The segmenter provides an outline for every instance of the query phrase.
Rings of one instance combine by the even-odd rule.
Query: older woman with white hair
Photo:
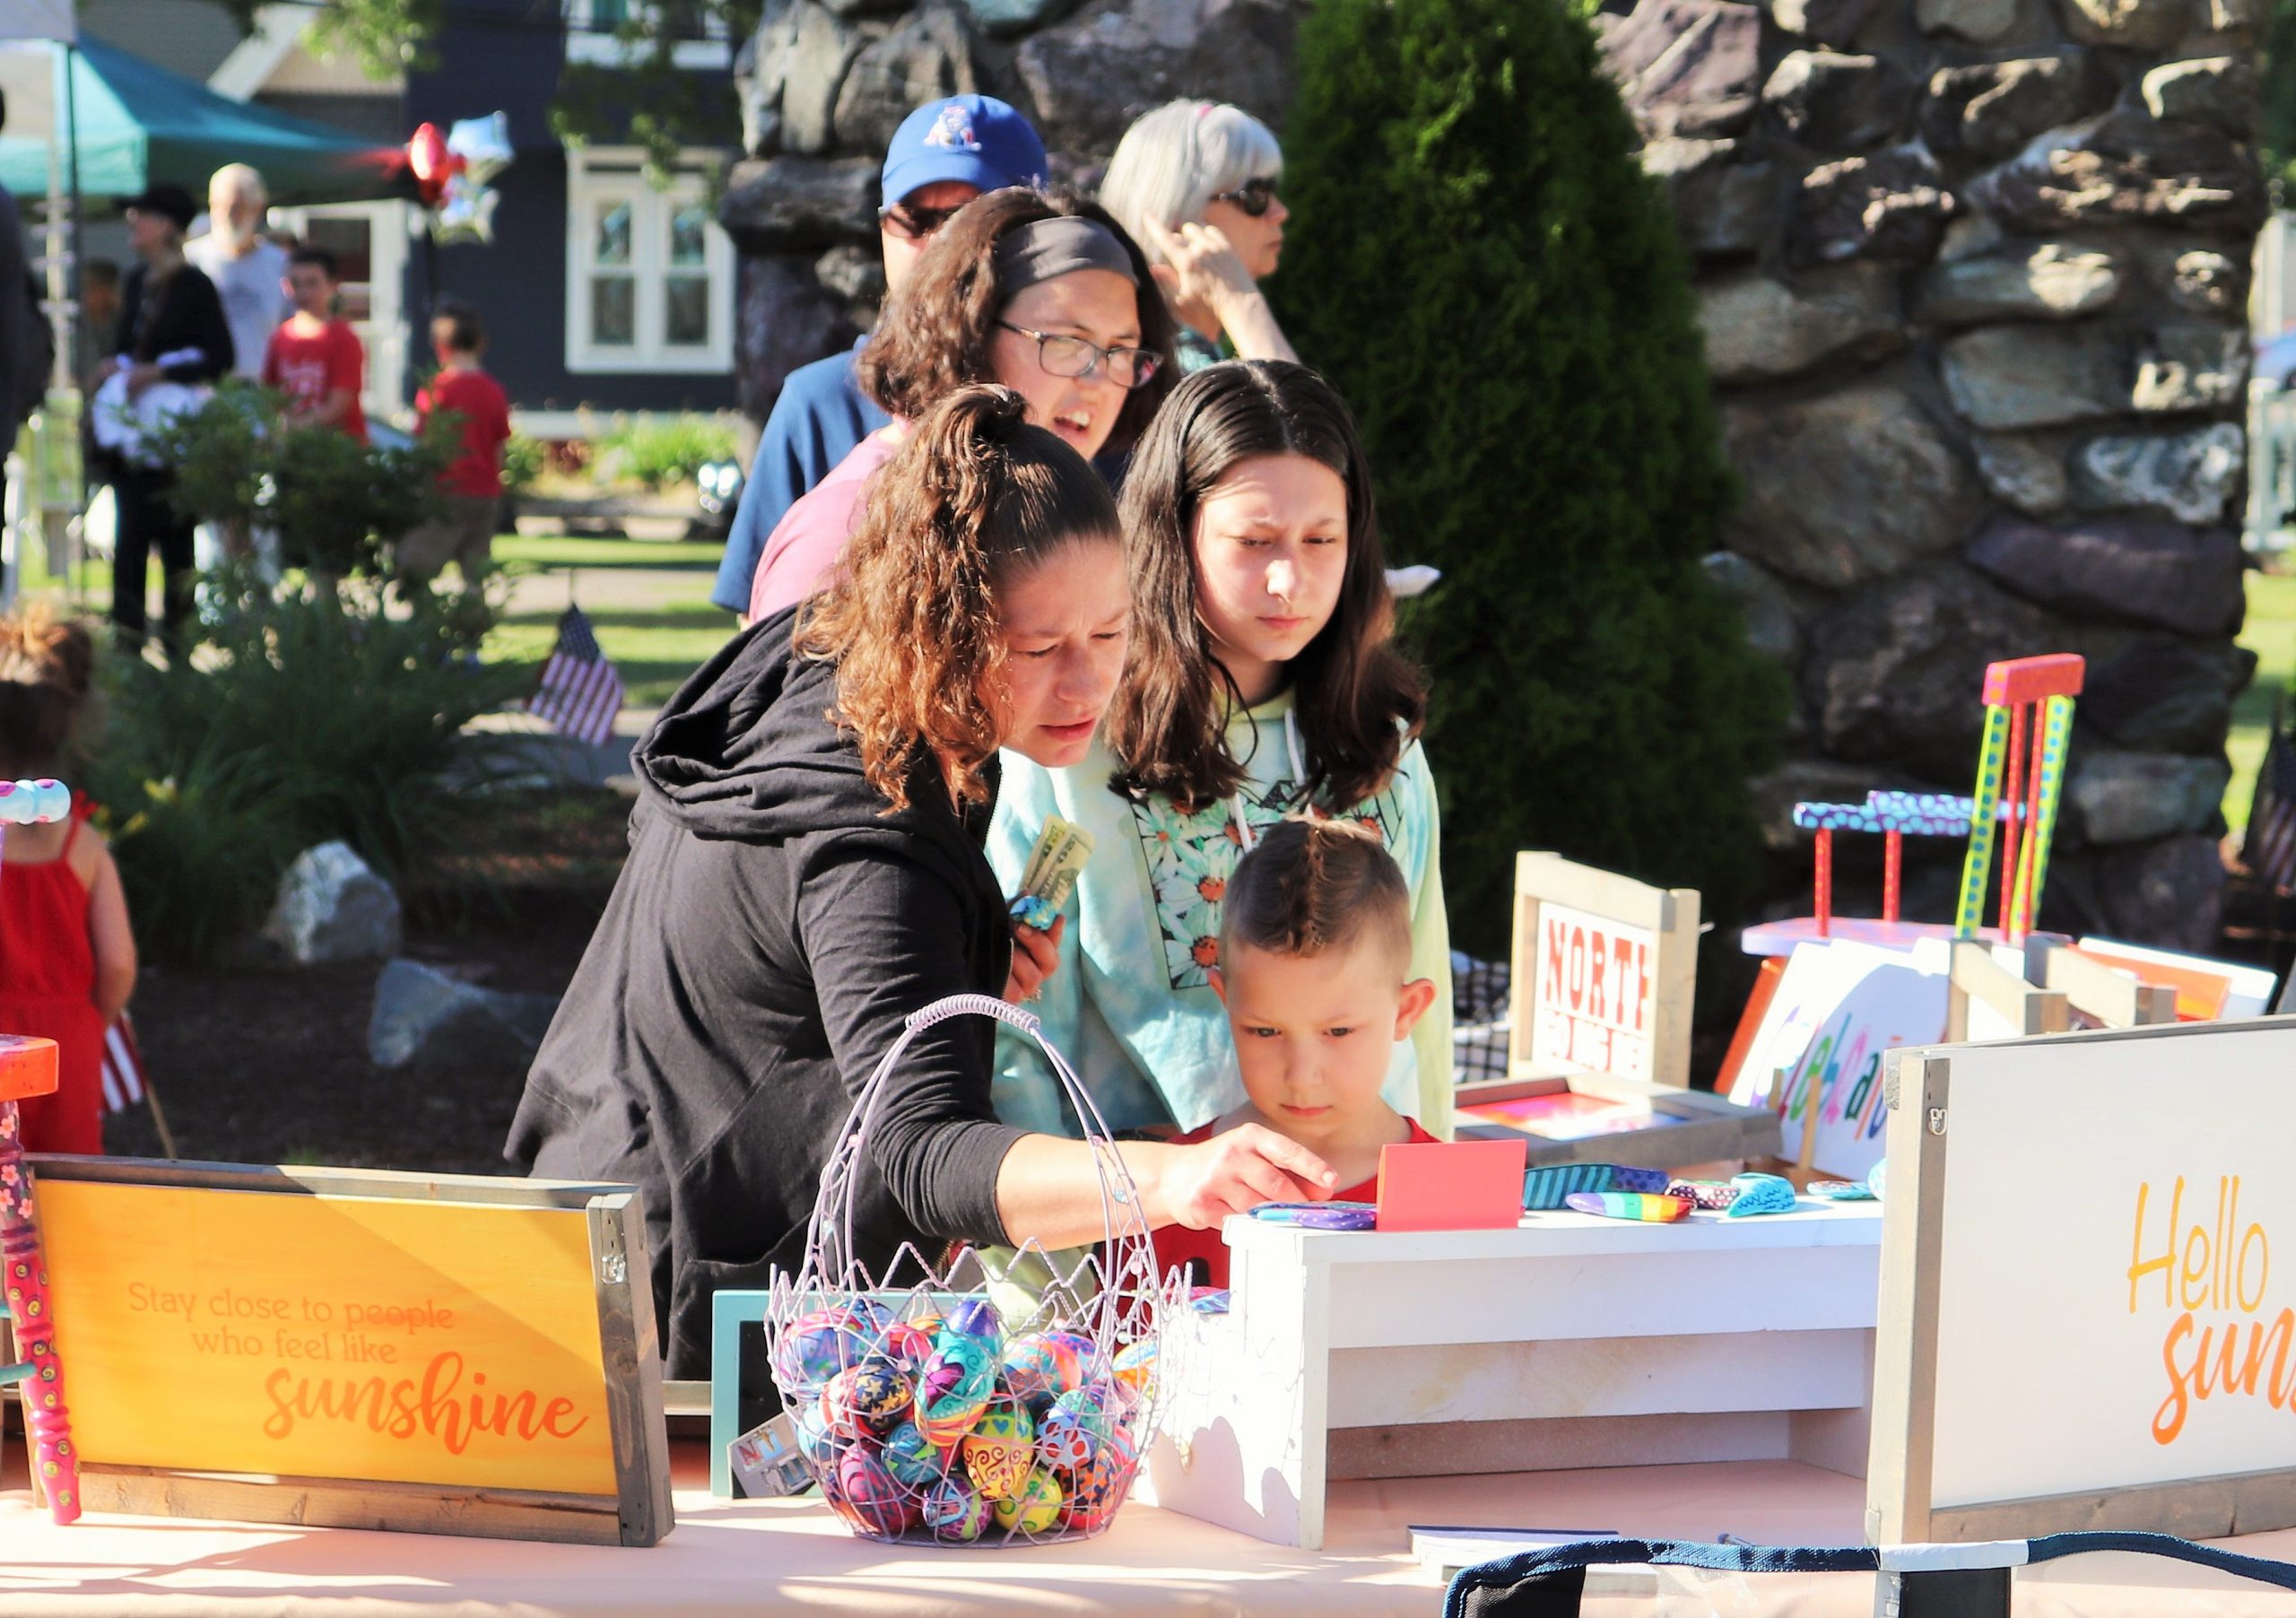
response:
[[[1223,335],[1235,358],[1297,360],[1257,283],[1277,267],[1288,211],[1276,194],[1283,156],[1274,134],[1253,116],[1231,105],[1183,100],[1143,115],[1122,137],[1098,194],[1101,204],[1138,238],[1179,330],[1174,354],[1181,371],[1194,371],[1226,357],[1219,345]]]

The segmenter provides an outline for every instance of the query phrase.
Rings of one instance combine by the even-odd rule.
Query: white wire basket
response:
[[[1178,1278],[1160,1279],[1137,1190],[1091,1096],[1031,1013],[987,996],[957,996],[915,1012],[864,1087],[824,1168],[800,1273],[774,1272],[765,1321],[771,1370],[808,1474],[856,1535],[882,1542],[954,1544],[1032,1543],[1089,1536],[1105,1530],[1126,1498],[1154,1428],[1161,1388],[1170,1370],[1159,1364],[1161,1315],[1185,1296]],[[1062,1265],[1032,1240],[1000,1258],[960,1246],[936,1266],[905,1244],[878,1277],[868,1274],[854,1240],[856,1189],[891,1079],[915,1036],[938,1022],[966,1014],[993,1016],[1039,1044],[1075,1108],[1099,1169],[1105,1239]],[[916,1284],[886,1284],[908,1274]]]

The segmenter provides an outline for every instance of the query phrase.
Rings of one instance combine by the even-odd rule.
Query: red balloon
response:
[[[407,143],[406,151],[410,169],[416,181],[421,197],[426,206],[435,207],[442,196],[447,179],[453,170],[449,164],[450,155],[442,135],[434,124],[426,122],[419,126]]]

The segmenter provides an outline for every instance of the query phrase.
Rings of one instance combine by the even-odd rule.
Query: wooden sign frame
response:
[[[1988,945],[1975,941],[1957,940],[1949,944],[1947,1043],[1960,1043],[1968,1040],[1970,1003],[1984,1005],[2007,1021],[2013,1033],[2022,1037],[2068,1032],[2072,1005],[2066,991],[2053,984],[2045,989],[2030,983],[1996,961]]]
[[[1675,1089],[1688,1088],[1700,900],[1697,890],[1657,888],[1620,874],[1576,863],[1551,852],[1526,851],[1518,855],[1513,900],[1508,1077],[1511,1080],[1546,1078],[1578,1070],[1541,1066],[1532,1059],[1534,994],[1544,959],[1539,911],[1547,904],[1560,905],[1653,935],[1650,998],[1651,1082]]]
[[[312,1167],[272,1167],[128,1159],[33,1155],[35,1183],[86,1182],[257,1193],[499,1205],[509,1208],[576,1210],[587,1215],[616,1483],[614,1495],[222,1472],[106,1464],[100,1455],[81,1457],[82,1494],[90,1511],[604,1544],[653,1545],[674,1527],[648,1239],[638,1192],[625,1185]],[[67,1355],[65,1370],[67,1390],[74,1370]]]
[[[1967,1543],[2089,1530],[2161,1532],[2201,1541],[2296,1527],[2296,1468],[2266,1470],[1942,1507],[1933,1503],[1946,1167],[1951,1140],[1953,1053],[1950,1048],[1914,1048],[1888,1052],[1884,1066],[1889,1170],[1883,1212],[1866,1522],[1868,1544]],[[2192,1038],[2209,1031],[2254,1031],[2259,1023],[2248,1022],[2090,1031],[2013,1043],[2065,1048],[2093,1041],[2153,1041]]]
[[[2071,948],[2040,940],[2028,943],[2029,972],[2049,989],[2064,993],[2073,1009],[2110,1030],[2175,1023],[2177,991],[2167,985],[2150,985]]]

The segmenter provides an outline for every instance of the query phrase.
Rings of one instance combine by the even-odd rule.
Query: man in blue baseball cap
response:
[[[992,189],[1044,183],[1048,166],[1043,143],[1027,119],[1006,102],[968,93],[917,108],[903,120],[889,145],[882,170],[879,224],[888,300],[894,297],[934,236],[966,203]],[[865,334],[851,349],[800,368],[789,374],[763,430],[712,593],[712,601],[739,613],[745,612],[762,546],[787,509],[869,434],[888,424],[888,415],[858,389],[854,365]]]

